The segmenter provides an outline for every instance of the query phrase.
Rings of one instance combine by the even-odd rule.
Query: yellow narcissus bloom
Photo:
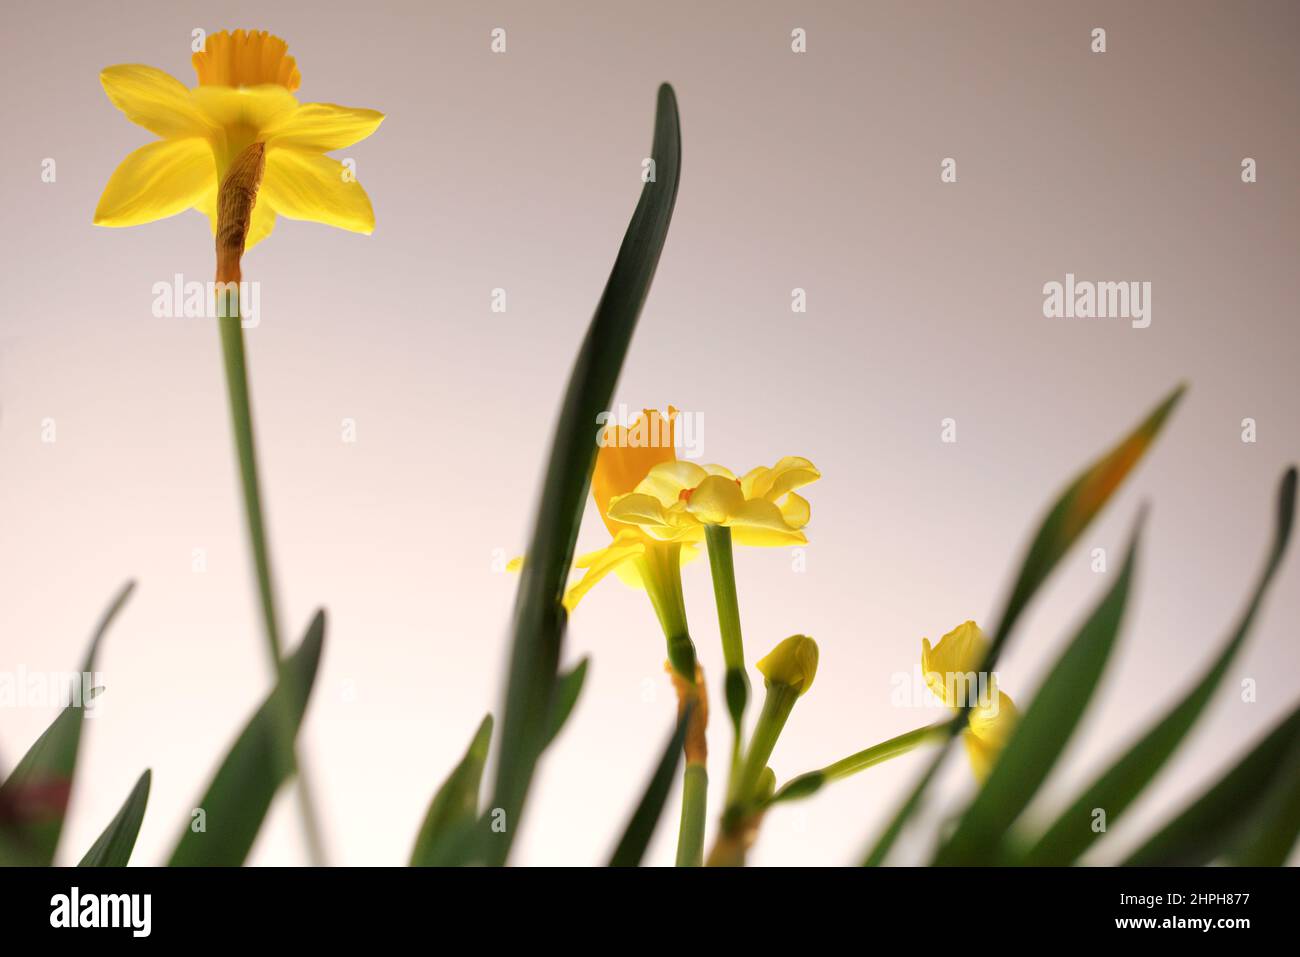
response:
[[[703,541],[705,525],[729,526],[735,543],[756,546],[781,546],[807,543],[803,529],[810,517],[810,504],[793,490],[820,479],[820,473],[808,459],[788,455],[771,468],[756,467],[740,478],[721,465],[699,465],[675,460],[655,464],[631,492],[615,497],[610,503],[609,518],[635,526],[658,541]]]
[[[676,459],[674,440],[676,409],[670,406],[666,418],[656,409],[648,409],[628,427],[613,425],[606,427],[597,456],[591,483],[592,495],[602,520],[614,538],[608,546],[577,557],[575,567],[585,570],[584,577],[566,592],[563,604],[571,611],[596,583],[612,572],[633,587],[646,587],[647,582],[656,582],[672,568],[671,555],[680,564],[682,550],[652,537],[639,528],[612,520],[608,514],[611,501],[636,487],[656,465],[674,463]]]
[[[374,229],[374,215],[368,196],[346,167],[323,154],[352,145],[373,133],[385,117],[377,111],[319,103],[300,104],[293,94],[300,84],[300,73],[284,41],[265,32],[237,30],[208,36],[204,50],[192,54],[199,85],[191,90],[162,70],[135,64],[112,66],[101,72],[101,82],[111,102],[131,120],[162,138],[129,154],[111,176],[95,212],[96,225],[118,227],[154,222],[194,207],[208,216],[215,234],[218,188],[233,160],[255,143],[265,144],[265,169],[245,246],[250,248],[271,233],[277,215],[321,223],[368,235]]]
[[[976,777],[984,781],[1015,727],[1017,711],[1010,697],[997,688],[995,676],[977,673],[988,653],[989,641],[974,621],[967,621],[948,633],[932,648],[928,639],[922,641],[922,670],[928,688],[949,707],[958,708],[970,704],[968,726],[963,732],[963,740]]]

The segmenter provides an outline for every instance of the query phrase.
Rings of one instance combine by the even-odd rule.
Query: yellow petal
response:
[[[253,142],[262,138],[262,132],[288,119],[299,107],[297,99],[285,88],[275,83],[251,87],[201,86],[189,91],[192,102],[213,124],[223,129],[232,141],[231,148],[238,152]]]
[[[718,525],[726,524],[743,509],[746,503],[739,484],[735,481],[719,475],[708,475],[690,495],[687,504],[687,510],[700,521],[707,524]],[[784,527],[784,523],[777,514],[779,523]]]
[[[932,648],[928,639],[923,639],[922,652],[922,669],[927,685],[933,693],[951,707],[959,707],[972,703],[979,690],[977,669],[981,666],[988,649],[989,642],[975,622],[968,620],[942,637],[938,645]],[[986,689],[992,687],[991,676],[985,683]]]
[[[207,36],[204,50],[192,54],[192,62],[200,84],[232,87],[277,84],[291,92],[299,88],[301,76],[293,57],[287,55],[287,42],[264,31],[247,31],[240,29],[233,32],[223,31]]]
[[[669,523],[662,504],[656,497],[638,492],[634,492],[612,498],[607,514],[609,518],[622,523],[635,525],[645,528],[666,528]]]
[[[754,499],[745,502],[728,520],[734,542],[741,545],[763,547],[778,547],[807,543],[806,535],[800,530],[789,526],[777,506],[765,499]]]
[[[94,216],[95,225],[115,227],[138,225],[169,217],[196,205],[215,184],[215,167],[212,153],[206,141],[198,138],[153,142],[129,154],[113,173],[101,197]]]
[[[190,91],[178,81],[163,71],[146,65],[126,64],[105,68],[100,75],[101,83],[111,102],[133,122],[164,138],[179,138],[211,135],[214,131],[213,126],[191,100]]]
[[[977,707],[971,711],[968,728],[963,733],[964,742],[976,777],[981,781],[986,779],[993,765],[1010,738],[1018,719],[1018,713],[1011,698],[1004,693],[998,692],[997,707]]]
[[[705,472],[710,475],[718,475],[729,479],[736,480],[737,478],[731,470],[723,466],[716,464],[707,464],[702,467]]]
[[[617,539],[607,547],[584,555],[574,564],[586,568],[586,572],[580,581],[567,590],[562,600],[566,609],[571,612],[585,595],[602,579],[623,564],[632,562],[643,553],[645,546],[641,542]]]
[[[636,492],[653,495],[665,506],[671,506],[679,502],[683,491],[692,490],[708,477],[709,473],[699,466],[685,461],[672,460],[654,465],[636,487]]]
[[[383,113],[373,110],[352,108],[322,103],[308,103],[281,118],[263,131],[264,141],[269,149],[277,147],[291,148],[320,153],[348,147],[370,136],[385,118]]]
[[[819,479],[821,474],[808,459],[795,456],[782,457],[767,475],[768,487],[761,495],[771,501],[776,501],[783,495],[795,489],[811,483]]]
[[[289,218],[317,222],[368,235],[374,229],[374,214],[368,197],[359,183],[352,178],[338,161],[323,156],[286,149],[275,149],[267,151],[265,172],[260,194],[278,214]]]
[[[801,529],[806,525],[810,517],[810,506],[807,500],[791,491],[780,504],[779,508],[783,518],[790,527]]]

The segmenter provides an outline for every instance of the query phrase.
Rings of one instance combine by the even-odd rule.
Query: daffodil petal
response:
[[[821,474],[809,459],[793,456],[781,458],[769,474],[770,485],[761,496],[771,501],[775,501],[788,492],[818,480]]]
[[[707,464],[702,466],[703,470],[710,475],[718,475],[733,480],[738,479],[731,470],[721,465],[715,464]]]
[[[971,699],[982,692],[991,696],[994,687],[991,675],[981,687],[978,673],[990,644],[982,631],[974,621],[966,621],[945,635],[936,646],[932,647],[928,639],[922,639],[922,672],[929,689],[946,704],[953,708],[977,703]]]
[[[633,562],[644,551],[644,545],[637,543],[622,545],[616,542],[605,548],[586,555],[580,560],[579,567],[586,566],[586,572],[580,580],[566,591],[563,600],[564,607],[571,612],[585,595],[602,579],[625,563]]]
[[[794,528],[803,528],[808,522],[810,518],[810,505],[808,501],[794,492],[790,492],[778,506],[781,513],[787,524]]]
[[[265,84],[251,87],[200,86],[188,92],[193,103],[213,124],[228,132],[225,136],[230,137],[230,131],[243,131],[249,142],[230,144],[232,151],[237,152],[253,142],[261,139],[262,132],[288,117],[299,108],[298,100],[284,87],[278,84]]]
[[[126,157],[113,173],[101,197],[94,216],[94,223],[101,226],[118,227],[144,224],[175,215],[199,203],[214,186],[216,173],[213,156],[207,141],[197,138],[153,142],[134,151]]]
[[[693,489],[708,477],[708,473],[698,465],[685,461],[673,460],[654,465],[636,487],[637,492],[654,496],[667,508],[680,501],[682,491]]]
[[[260,194],[278,214],[293,219],[313,221],[359,233],[370,234],[374,228],[374,214],[368,197],[364,190],[338,161],[322,156],[289,149],[272,149],[267,152],[265,173]]]
[[[112,103],[133,122],[164,138],[181,138],[211,135],[215,129],[191,100],[190,90],[164,71],[144,65],[124,64],[105,68],[100,75],[101,84]]]
[[[662,504],[655,496],[633,491],[625,495],[617,496],[611,500],[607,513],[609,518],[619,522],[645,527],[666,527],[669,523]]]
[[[351,146],[374,133],[386,116],[382,113],[374,110],[347,107],[324,103],[308,103],[282,117],[268,128],[263,130],[264,141],[269,149],[280,147],[323,153]]]
[[[733,541],[739,545],[765,547],[778,547],[807,543],[807,538],[802,531],[790,527],[774,504],[764,499],[754,499],[745,502],[726,522],[732,530]]]
[[[746,503],[738,482],[719,475],[707,475],[691,494],[686,509],[700,521],[706,524],[718,525],[727,524],[732,517],[740,513]],[[785,526],[778,513],[777,518],[783,528]]]

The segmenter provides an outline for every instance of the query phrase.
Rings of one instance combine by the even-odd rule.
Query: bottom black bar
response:
[[[540,940],[615,921],[625,935],[649,935],[667,945],[686,926],[715,927],[733,943],[757,933],[768,946],[788,934],[792,940],[884,941],[872,929],[916,936],[917,944],[998,938],[1077,941],[1102,937],[1182,940],[1193,935],[1227,944],[1261,932],[1273,940],[1295,927],[1300,874],[1294,869],[1133,869],[953,870],[932,869],[716,870],[513,870],[297,869],[267,868],[182,870],[143,868],[93,870],[65,868],[0,870],[0,937],[6,945],[34,938],[84,945],[108,941],[218,944],[291,942],[297,946],[408,933],[423,943],[461,947],[513,935]],[[616,949],[623,946],[606,932],[599,938]]]

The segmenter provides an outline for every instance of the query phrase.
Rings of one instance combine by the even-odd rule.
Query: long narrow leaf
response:
[[[638,867],[651,839],[676,775],[694,703],[692,701],[684,710],[653,775],[609,862],[610,867]]]
[[[478,817],[480,783],[488,754],[494,720],[490,714],[483,718],[465,755],[440,788],[431,802],[412,853],[410,866],[448,866],[462,863]]]
[[[564,726],[573,710],[583,687],[590,659],[585,656],[573,669],[558,678],[545,738],[544,747],[548,747]]]
[[[1297,707],[1234,767],[1147,841],[1124,862],[1127,866],[1199,866],[1210,863],[1228,851],[1271,787],[1287,770],[1285,762],[1300,741],[1300,707]]]
[[[1054,665],[1040,689],[1036,692],[990,775],[933,863],[942,866],[984,864],[996,861],[1005,834],[1051,771],[1082,717],[1111,654],[1127,602],[1141,530],[1140,518],[1119,576]]]
[[[121,808],[103,832],[79,862],[79,867],[126,867],[136,842],[147,804],[151,783],[151,772],[147,769],[139,778]]]
[[[325,633],[325,614],[318,610],[299,648],[284,662],[284,679],[266,698],[235,741],[196,808],[170,859],[170,866],[238,866],[244,863],[277,791],[293,772],[292,759],[281,746],[283,733],[277,723],[289,717],[294,738],[300,726],[319,665]]]
[[[103,614],[95,630],[83,663],[71,704],[65,707],[19,762],[12,773],[0,787],[0,864],[47,866],[53,862],[72,789],[85,711],[90,705],[84,695],[94,697],[100,689],[88,687],[95,673],[95,662],[100,644],[109,627],[132,593],[135,582],[128,582],[118,593]]]
[[[1104,833],[1093,829],[1096,809],[1105,813],[1107,827],[1112,826],[1163,766],[1198,719],[1244,641],[1284,555],[1293,525],[1296,491],[1296,471],[1294,467],[1285,474],[1279,486],[1274,537],[1267,559],[1247,609],[1217,656],[1193,687],[1116,762],[1087,787],[1029,851],[1025,863],[1044,865],[1063,865],[1073,863]]]
[[[487,863],[504,864],[518,828],[534,770],[544,745],[567,617],[560,602],[570,568],[583,507],[596,454],[597,416],[608,407],[636,322],[647,295],[667,233],[677,191],[680,167],[680,134],[676,98],[667,84],[659,88],[656,123],[651,155],[656,167],[654,179],[646,182],[572,372],[559,417],[526,563],[522,571],[513,622],[513,636],[492,805],[504,814],[505,830],[484,829],[482,852]]]
[[[1151,445],[1186,388],[1180,384],[1123,440],[1108,453],[1085,470],[1062,492],[1043,520],[1022,562],[1021,568],[994,633],[986,659],[980,670],[987,673],[994,669],[1019,617],[1061,558],[1093,520]],[[958,733],[965,724],[967,709],[962,709],[950,724],[950,737],[940,748],[913,789],[869,852],[864,862],[865,866],[876,866],[882,863],[907,821],[919,806]]]

